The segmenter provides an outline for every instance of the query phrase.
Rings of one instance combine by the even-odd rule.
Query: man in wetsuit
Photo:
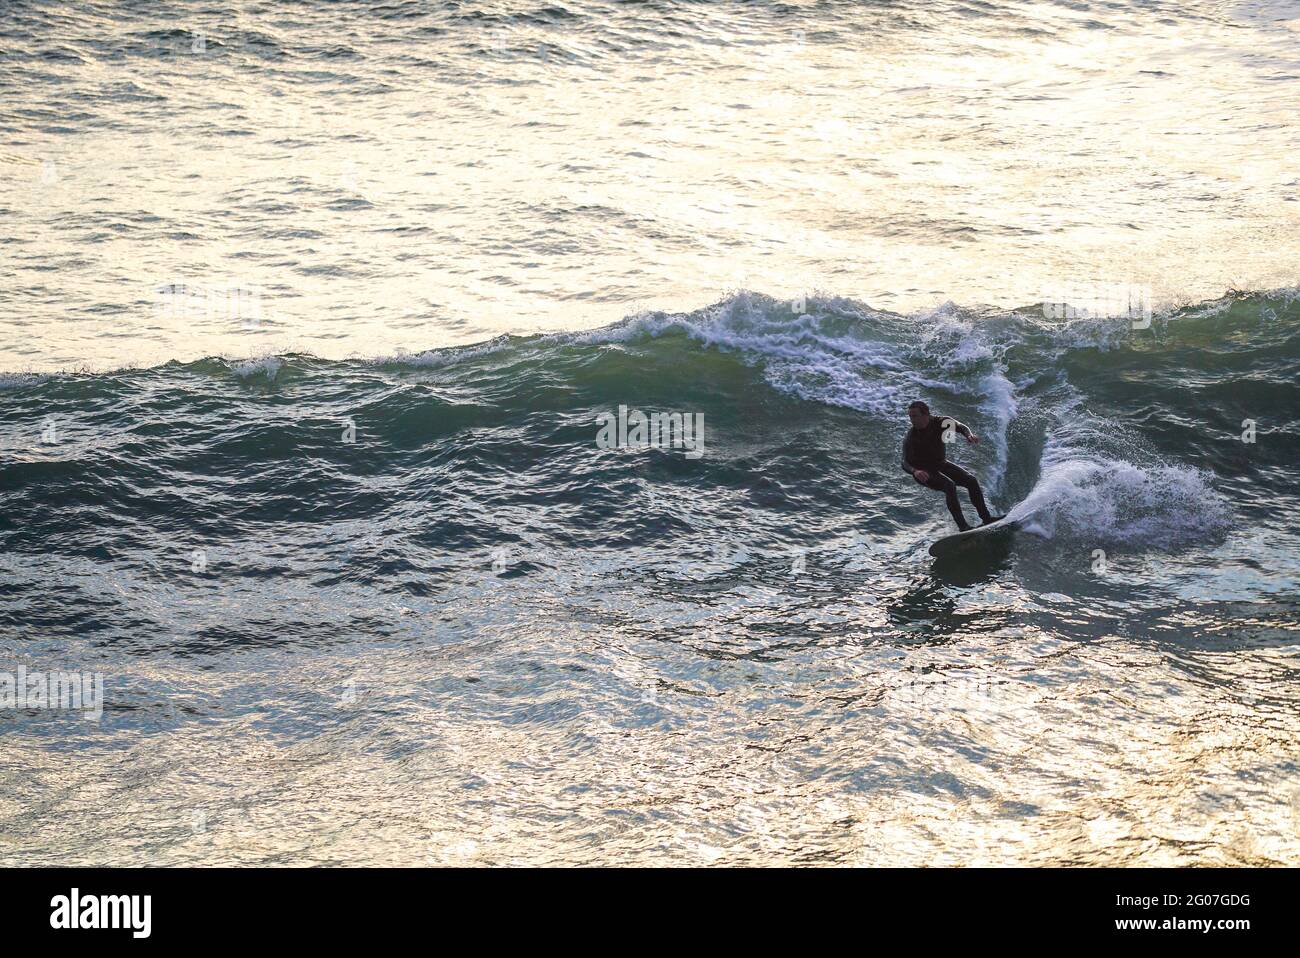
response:
[[[945,432],[961,434],[971,444],[979,443],[979,438],[966,426],[952,418],[932,416],[926,403],[918,400],[909,404],[908,413],[912,426],[903,443],[902,467],[921,484],[945,494],[948,508],[961,531],[967,531],[970,527],[965,520],[956,493],[956,486],[965,487],[984,525],[1004,517],[990,515],[977,480],[954,463],[947,461],[944,437]]]

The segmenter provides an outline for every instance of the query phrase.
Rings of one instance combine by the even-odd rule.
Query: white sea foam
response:
[[[52,378],[46,374],[23,372],[12,372],[8,373],[0,372],[0,390],[15,389],[38,384]]]
[[[1009,452],[1008,435],[1010,424],[1019,409],[1013,384],[1007,379],[1002,370],[998,369],[988,374],[982,382],[983,399],[980,404],[980,409],[996,427],[992,437],[995,454],[994,469],[989,482],[991,490],[995,493],[999,492],[1006,473]]]
[[[268,355],[231,363],[231,370],[241,377],[246,379],[258,375],[263,375],[269,380],[273,381],[285,362],[280,356]]]
[[[413,353],[404,350],[390,355],[374,358],[371,362],[376,365],[405,365],[424,368],[440,368],[457,364],[475,358],[509,349],[515,341],[509,336],[500,336],[490,340],[470,346],[439,348]]]
[[[1142,467],[1123,460],[1090,456],[1068,447],[1050,447],[1044,454],[1042,475],[1028,496],[1010,512],[1010,518],[1021,521],[1024,529],[1050,539],[1066,536],[1099,545],[1169,548],[1214,537],[1227,529],[1230,517],[1227,503],[1210,485],[1208,473],[1188,467],[1168,465]]]
[[[884,315],[838,297],[809,297],[803,313],[795,313],[790,304],[743,290],[715,306],[689,314],[640,313],[610,327],[578,333],[556,334],[557,341],[590,343],[625,342],[679,331],[704,345],[731,352],[763,368],[765,379],[776,389],[806,400],[841,406],[884,417],[896,417],[917,392],[939,390],[965,393],[979,382],[960,382],[974,374],[984,375],[993,351],[972,323],[957,316],[954,310],[922,331],[891,340],[881,333],[886,324]],[[874,324],[861,335],[853,335],[852,319]],[[927,374],[925,366],[945,375],[944,379]],[[928,361],[918,365],[918,354]]]

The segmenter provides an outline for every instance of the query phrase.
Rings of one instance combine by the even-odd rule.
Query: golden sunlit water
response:
[[[740,287],[783,298],[819,289],[905,312],[951,302],[1015,307],[1040,302],[1045,290],[1076,279],[1150,285],[1162,304],[1297,283],[1296,53],[1300,22],[1287,4],[1084,4],[1013,2],[989,10],[965,4],[612,4],[534,9],[522,3],[405,4],[400,11],[242,2],[220,13],[193,6],[168,17],[137,4],[43,5],[56,37],[10,27],[11,77],[0,96],[10,121],[3,165],[7,232],[3,367],[51,370],[302,349],[331,358],[480,341],[500,333],[600,327],[642,308],[690,311]],[[177,308],[159,309],[158,287],[175,282],[203,292]],[[256,290],[258,313],[230,306],[229,289]]]

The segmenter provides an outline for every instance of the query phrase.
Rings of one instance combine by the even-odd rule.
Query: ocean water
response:
[[[1300,209],[1297,177],[1300,4],[582,2],[496,3],[7,3],[0,40],[0,864],[1229,864],[1300,865],[1300,495]],[[907,401],[921,396],[983,437],[953,454],[1022,525],[1014,539],[939,562],[926,549],[952,526],[941,501],[898,468]],[[619,415],[678,413],[696,428],[684,446],[604,442]],[[62,708],[25,691],[57,672],[99,677],[97,707]]]

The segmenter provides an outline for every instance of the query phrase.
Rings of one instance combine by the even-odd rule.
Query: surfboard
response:
[[[929,553],[932,557],[941,558],[974,550],[1005,538],[1021,526],[1017,520],[1008,520],[1005,516],[990,524],[973,527],[966,531],[949,535],[935,541],[929,548]]]

